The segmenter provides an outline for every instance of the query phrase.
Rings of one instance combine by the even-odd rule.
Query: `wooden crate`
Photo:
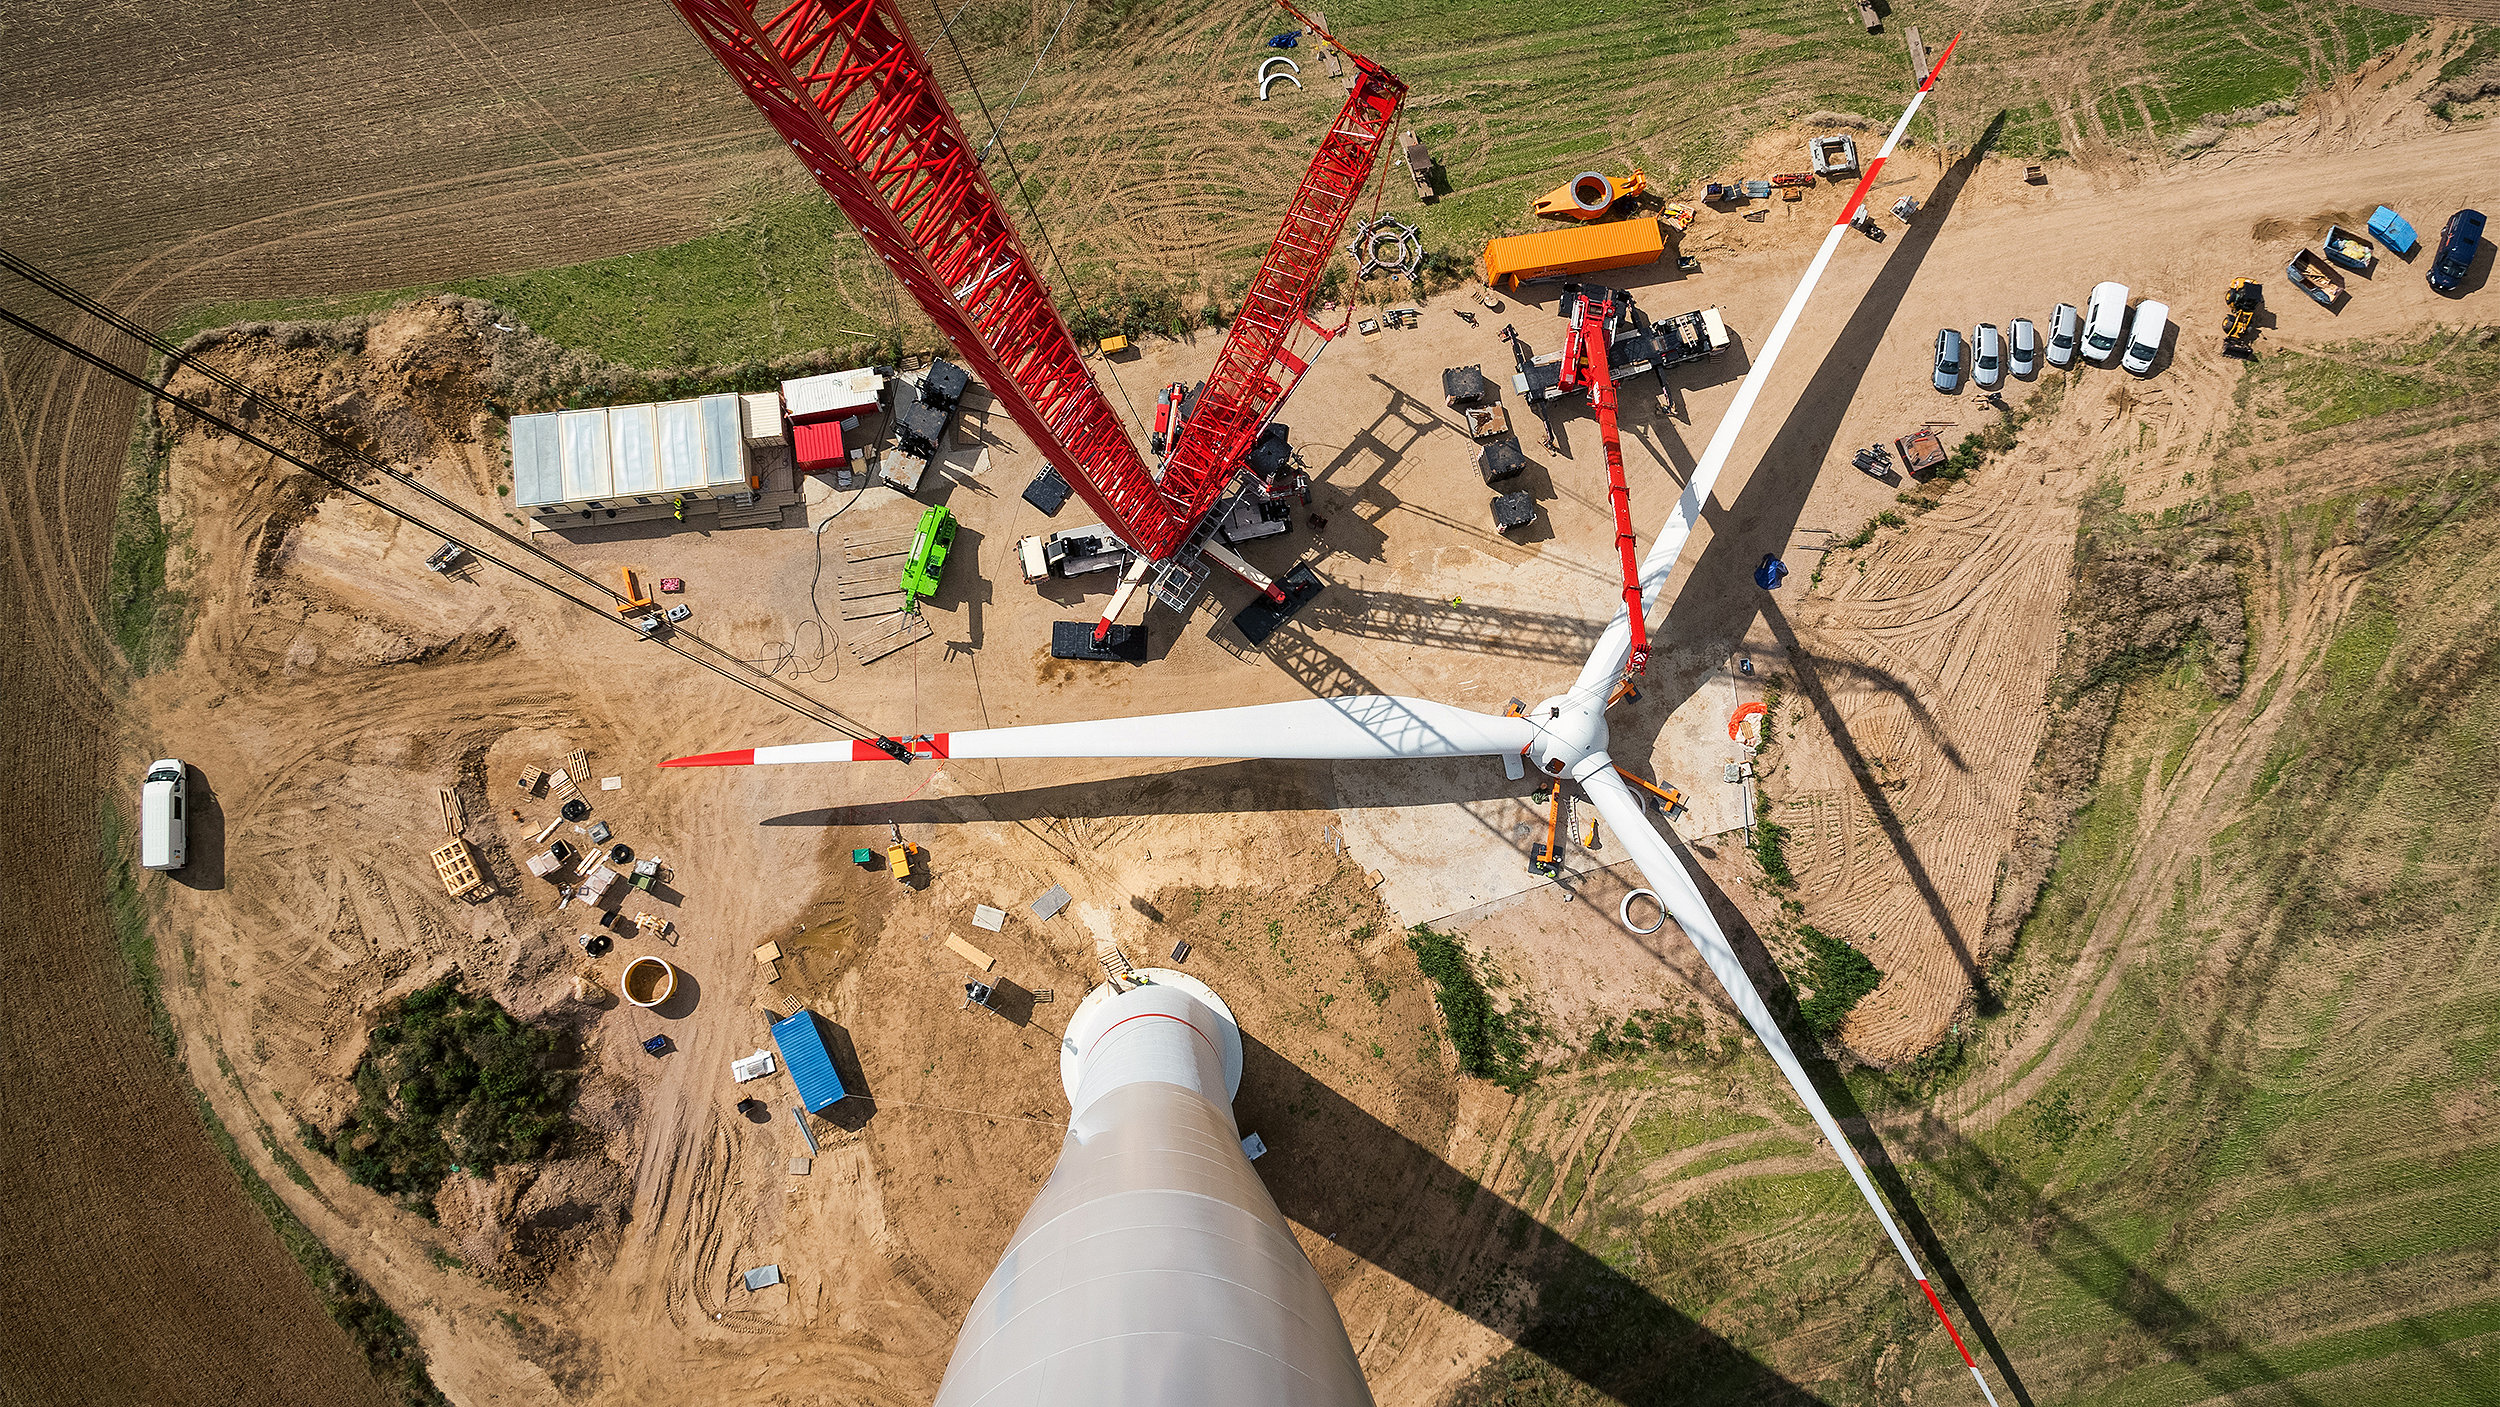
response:
[[[461,900],[473,900],[485,897],[491,890],[479,871],[473,854],[465,841],[454,838],[431,852],[431,859],[450,897]]]

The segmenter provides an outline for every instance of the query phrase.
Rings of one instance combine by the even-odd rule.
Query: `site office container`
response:
[[[848,1093],[835,1068],[816,1014],[803,1008],[770,1024],[770,1032],[803,1106],[812,1114],[846,1098]]]
[[[1636,219],[1575,227],[1493,240],[1487,243],[1478,273],[1488,286],[1505,281],[1514,292],[1525,282],[1647,264],[1660,259],[1666,246],[1660,223],[1654,219]]]
[[[179,759],[161,759],[150,766],[143,784],[141,803],[141,863],[143,868],[166,871],[181,869],[187,860],[187,767]]]
[[[759,488],[760,478],[749,457],[738,396],[724,393],[679,401],[516,415],[511,422],[515,506],[542,518],[673,503],[685,499],[725,497]]]

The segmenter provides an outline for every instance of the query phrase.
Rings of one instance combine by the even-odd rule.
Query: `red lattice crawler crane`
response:
[[[1357,199],[1370,180],[1406,90],[1402,82],[1351,52],[1358,80],[1319,149],[1247,294],[1189,422],[1159,476],[1151,471],[1087,368],[892,0],[802,0],[776,8],[733,0],[671,0],[680,12],[1051,465],[1139,557],[1092,637],[1100,645],[1135,587],[1153,573],[1157,599],[1185,606],[1204,577],[1201,553],[1282,601],[1285,593],[1201,531],[1239,473],[1246,452],[1333,332],[1310,321],[1310,301]]]

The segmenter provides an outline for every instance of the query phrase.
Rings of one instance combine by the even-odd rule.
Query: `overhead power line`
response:
[[[378,496],[346,476],[269,441],[202,404],[5,308],[0,319],[59,349],[360,499],[621,628],[639,639],[646,638],[615,609],[626,601],[621,593],[463,505],[454,502],[404,472],[339,439],[289,407],[214,366],[205,363],[12,251],[0,248],[0,266],[159,353],[168,361],[167,382],[174,367],[185,367],[310,436],[330,450],[412,492],[523,558],[598,594],[587,600],[569,585],[537,575],[504,556]],[[791,684],[766,674],[690,630],[679,627],[649,639],[694,664],[853,740],[888,744],[892,741]],[[895,743],[886,749],[908,759],[908,750]]]

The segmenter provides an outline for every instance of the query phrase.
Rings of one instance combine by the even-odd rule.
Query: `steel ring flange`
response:
[[[1646,888],[1635,888],[1626,893],[1619,906],[1619,921],[1626,930],[1637,935],[1645,936],[1657,933],[1663,928],[1668,916],[1662,901],[1654,891]],[[1660,908],[1657,920],[1646,928],[1637,926],[1632,920],[1630,909],[1634,899],[1645,897]]]

